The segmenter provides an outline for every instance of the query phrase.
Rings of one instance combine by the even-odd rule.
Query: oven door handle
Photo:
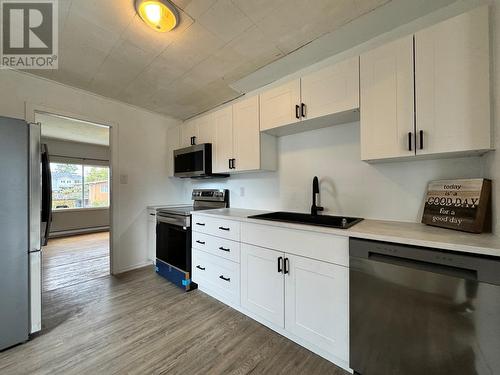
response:
[[[162,223],[175,225],[181,227],[185,227],[185,225],[184,220],[180,220],[176,218],[172,217],[157,215],[157,222]]]

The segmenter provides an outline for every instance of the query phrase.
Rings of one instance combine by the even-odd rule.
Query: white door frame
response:
[[[28,102],[25,102],[25,120],[29,123],[34,123],[36,113],[45,113],[82,121],[108,127],[109,131],[110,163],[110,204],[109,208],[110,226],[109,253],[110,274],[114,276],[114,244],[116,243],[115,236],[115,217],[114,212],[118,213],[117,206],[115,209],[115,202],[118,202],[118,181],[114,177],[113,171],[118,169],[118,123],[100,118],[92,114],[86,113],[76,113],[67,111],[63,109],[50,107],[45,105]]]

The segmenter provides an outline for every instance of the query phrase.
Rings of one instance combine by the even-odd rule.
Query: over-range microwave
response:
[[[174,151],[174,176],[184,178],[194,177],[199,176],[210,175],[212,171],[212,146],[210,143],[206,143],[179,149]]]
[[[212,144],[208,143],[196,145],[180,149],[174,151],[174,176],[182,178],[206,178],[229,177],[225,174],[212,174]]]

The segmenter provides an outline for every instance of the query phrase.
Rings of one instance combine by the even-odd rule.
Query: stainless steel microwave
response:
[[[183,178],[202,177],[208,177],[212,175],[212,145],[209,143],[205,143],[176,150],[174,152],[174,176]]]

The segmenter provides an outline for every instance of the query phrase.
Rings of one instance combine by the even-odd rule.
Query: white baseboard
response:
[[[85,234],[101,232],[109,231],[111,227],[107,226],[103,226],[105,227],[98,227],[88,228],[69,230],[63,231],[51,232],[49,235],[49,239],[54,238],[64,237],[77,235],[81,234]]]
[[[113,271],[113,275],[118,275],[122,273],[123,273],[137,269],[149,266],[153,266],[154,264],[151,260],[147,260],[149,261],[144,262],[129,266],[124,267],[119,269],[120,270]]]

